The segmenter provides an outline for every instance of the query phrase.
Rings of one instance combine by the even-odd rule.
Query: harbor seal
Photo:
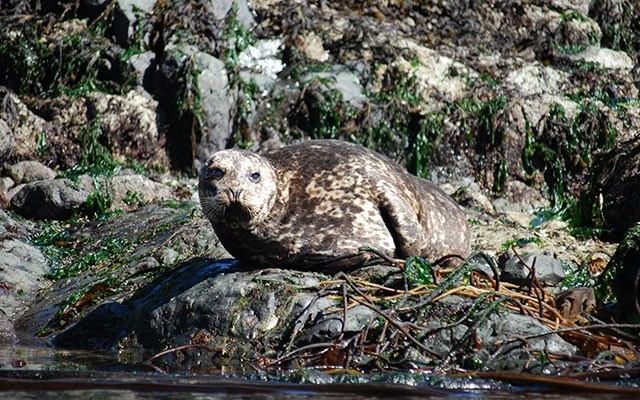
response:
[[[223,246],[242,263],[260,267],[274,267],[323,270],[345,270],[364,265],[373,255],[366,256],[360,249],[369,247],[396,258],[420,256],[431,262],[450,253],[465,257],[470,251],[470,236],[465,214],[451,198],[430,182],[410,174],[400,166],[384,156],[356,144],[335,140],[313,140],[291,145],[260,155],[248,151],[235,149],[218,151],[209,157],[199,174],[199,195],[203,213],[210,221]]]

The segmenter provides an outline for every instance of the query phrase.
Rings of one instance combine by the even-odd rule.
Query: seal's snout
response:
[[[237,203],[241,200],[239,198],[242,191],[242,189],[238,188],[229,188],[228,190],[230,197],[230,201],[233,203]]]

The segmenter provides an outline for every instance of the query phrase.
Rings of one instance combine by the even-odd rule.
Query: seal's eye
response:
[[[259,182],[261,177],[259,172],[253,172],[249,177],[251,181],[255,183]]]
[[[218,168],[214,168],[210,170],[209,174],[210,178],[217,180],[221,179],[224,175],[224,171]]]

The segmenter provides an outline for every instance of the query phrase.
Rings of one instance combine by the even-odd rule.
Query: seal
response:
[[[234,149],[218,151],[209,157],[199,174],[199,195],[203,213],[210,221],[223,246],[242,263],[262,267],[328,270],[350,269],[364,265],[371,261],[373,254],[361,251],[365,246],[396,258],[419,256],[431,261],[450,254],[465,256],[470,252],[470,232],[464,212],[451,198],[430,182],[410,174],[400,166],[384,156],[359,145],[336,140],[312,140],[291,145],[260,155],[247,151]]]

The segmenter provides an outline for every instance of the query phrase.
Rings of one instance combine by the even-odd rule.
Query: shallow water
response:
[[[401,374],[381,381],[379,376],[371,378],[379,382],[364,383],[330,383],[308,384],[288,383],[273,377],[251,379],[213,374],[168,374],[160,373],[141,363],[123,363],[118,352],[97,352],[58,350],[45,347],[12,346],[0,349],[0,398],[15,399],[128,399],[249,399],[253,400],[272,399],[299,399],[303,398],[326,399],[343,398],[367,400],[397,398],[416,399],[450,397],[508,399],[583,399],[606,398],[640,398],[640,392],[622,394],[567,391],[538,386],[534,387],[512,385],[487,380],[437,376],[413,378],[408,374]]]

